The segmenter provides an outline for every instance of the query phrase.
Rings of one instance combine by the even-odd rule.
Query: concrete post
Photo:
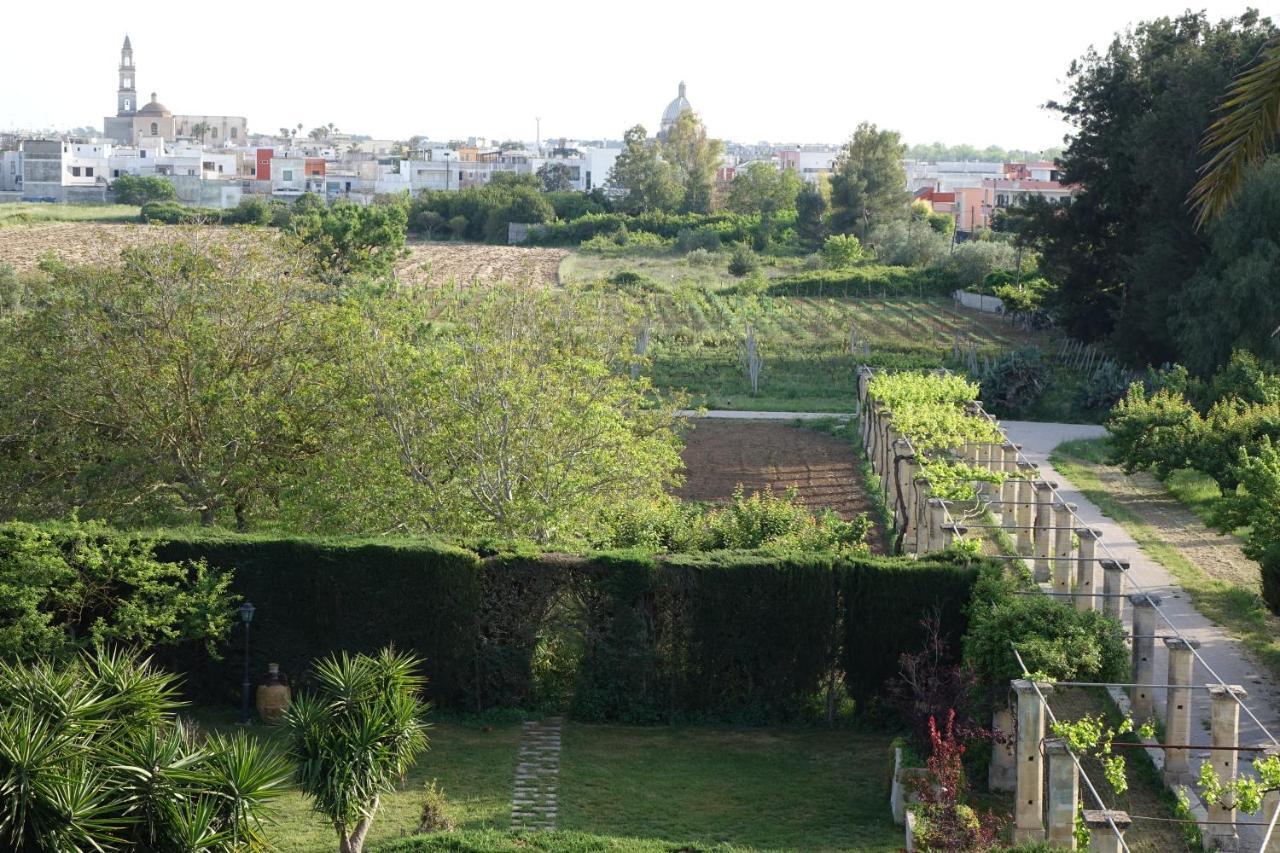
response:
[[[894,428],[891,416],[885,416],[881,447],[882,453],[880,474],[885,494],[892,494],[892,480],[893,472],[892,463],[898,434]]]
[[[1000,737],[1003,742],[993,740],[991,761],[989,767],[988,787],[992,792],[1010,792],[1015,790],[1017,765],[1014,737],[1014,717],[1012,709],[1000,706],[993,714],[992,733]]]
[[[1052,522],[1052,489],[1048,481],[1038,480],[1034,482],[1035,505],[1034,533],[1034,552],[1033,576],[1037,584],[1051,580],[1051,572],[1048,558],[1050,554],[1050,538]]]
[[[907,470],[904,463],[898,459],[909,452],[910,443],[895,431],[891,437],[890,450],[887,461],[888,466],[885,481],[888,491],[888,499],[891,510],[891,517],[896,528],[901,522],[904,511],[899,501],[900,496],[905,497],[903,480]]]
[[[1104,614],[1119,622],[1123,622],[1124,610],[1125,570],[1126,566],[1121,561],[1111,560],[1106,560],[1101,562],[1104,584],[1103,589],[1104,593],[1103,604]]]
[[[1001,449],[1003,461],[1001,472],[1005,477],[1000,489],[1000,514],[1002,527],[1011,532],[1016,524],[1017,480],[1011,479],[1017,470],[1017,461],[1018,446],[1007,442]]]
[[[1050,846],[1075,850],[1074,824],[1079,798],[1079,770],[1064,738],[1050,738],[1043,743],[1048,763],[1048,784],[1047,805],[1048,825],[1046,838]]]
[[[944,505],[942,500],[937,498],[929,498],[928,502],[930,525],[929,535],[930,551],[938,551],[946,547],[946,541],[943,530],[946,514]]]
[[[948,523],[943,526],[943,548],[949,548],[961,538],[967,534],[967,528],[961,525],[953,523]]]
[[[874,470],[877,458],[876,447],[876,436],[878,429],[879,412],[881,407],[879,403],[872,398],[865,410],[863,424],[863,445],[869,463]]]
[[[918,476],[920,468],[914,452],[911,448],[909,442],[905,442],[904,457],[901,470],[902,490],[904,501],[902,508],[904,519],[904,533],[903,542],[905,551],[910,549],[916,535],[918,518],[917,514],[918,498],[916,493]]]
[[[1085,809],[1083,813],[1083,820],[1089,832],[1091,853],[1121,853],[1125,848],[1121,841],[1124,833],[1133,822],[1126,811],[1110,810],[1105,811]]]
[[[1174,637],[1166,637],[1163,641],[1168,653],[1168,669],[1166,699],[1165,736],[1167,743],[1179,745],[1189,744],[1191,736],[1191,687],[1194,669],[1193,650],[1199,643]],[[1185,783],[1191,780],[1190,751],[1185,749],[1166,749],[1164,751],[1164,777],[1167,784]]]
[[[1239,746],[1239,719],[1240,703],[1248,694],[1240,685],[1207,684],[1211,700],[1211,734],[1212,748],[1208,759],[1223,786],[1232,784],[1237,773],[1238,754],[1235,748]],[[1207,804],[1206,840],[1213,849],[1234,850],[1238,841],[1235,823],[1236,819],[1236,809],[1215,802]]]
[[[1016,775],[1014,843],[1043,840],[1045,836],[1044,815],[1044,766],[1040,751],[1040,744],[1044,737],[1046,724],[1045,708],[1031,681],[1019,678],[1011,683],[1017,695],[1017,719],[1018,725],[1016,747],[1017,770]],[[1051,690],[1051,685],[1039,685],[1041,693],[1047,697]]]
[[[926,478],[922,475],[917,475],[915,479],[915,494],[916,502],[915,511],[917,516],[916,523],[916,534],[914,538],[915,548],[915,553],[920,554],[927,553],[930,549],[929,537],[930,533],[929,499],[930,487]]]
[[[1280,806],[1280,791],[1267,791],[1263,796],[1263,805],[1257,819],[1268,825]],[[1278,820],[1277,825],[1265,847],[1258,853],[1280,853],[1280,820]],[[1268,758],[1276,754],[1276,747],[1271,747],[1266,750],[1261,757]],[[1266,832],[1266,826],[1259,828],[1264,836]]]
[[[1071,593],[1075,566],[1071,558],[1074,550],[1074,513],[1077,505],[1058,501],[1053,507],[1052,515],[1054,531],[1054,559],[1051,569],[1054,585],[1053,591],[1060,594],[1057,599],[1061,603],[1066,604],[1069,600],[1066,596]]]
[[[1016,508],[1016,547],[1019,554],[1026,556],[1031,555],[1033,547],[1032,527],[1034,522],[1035,491],[1033,482],[1034,468],[1029,462],[1018,462],[1020,478],[1018,482],[1018,504]]]
[[[1131,712],[1135,722],[1140,723],[1154,716],[1154,689],[1148,686],[1155,683],[1155,636],[1157,619],[1156,608],[1161,602],[1160,596],[1144,593],[1129,595],[1133,611],[1131,647],[1132,653],[1132,677],[1134,684],[1131,688]]]
[[[1082,612],[1099,609],[1098,603],[1099,581],[1101,571],[1096,556],[1096,544],[1101,532],[1091,528],[1078,528],[1074,531],[1079,541],[1076,567],[1074,604],[1077,610]]]

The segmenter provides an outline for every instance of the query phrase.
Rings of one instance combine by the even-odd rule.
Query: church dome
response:
[[[172,117],[172,113],[163,105],[156,100],[156,92],[151,92],[151,101],[137,111],[136,115],[141,116],[155,116],[167,118]]]
[[[661,122],[661,128],[665,130],[673,126],[681,114],[692,111],[692,107],[686,97],[686,84],[682,81],[679,85],[677,97],[669,103],[662,115]]]

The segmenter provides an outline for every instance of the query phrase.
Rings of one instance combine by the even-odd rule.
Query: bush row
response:
[[[866,702],[898,671],[898,654],[919,649],[924,637],[916,616],[940,607],[948,635],[956,639],[964,633],[964,610],[977,570],[940,558],[923,561],[791,553],[725,552],[657,558],[638,552],[608,552],[586,557],[531,555],[478,556],[467,550],[428,542],[344,541],[229,535],[167,536],[156,549],[164,560],[199,559],[234,570],[233,589],[258,608],[252,625],[255,671],[271,660],[295,676],[313,659],[337,651],[372,652],[389,643],[425,657],[432,701],[447,707],[474,710],[558,703],[579,718],[652,722],[691,718],[760,721],[795,717],[838,668],[853,699]],[[168,663],[191,674],[190,685],[201,701],[232,701],[238,694],[240,637],[234,634],[228,659],[214,661],[197,649],[184,649]]]
[[[590,214],[566,221],[547,222],[530,231],[530,243],[538,245],[576,245],[601,235],[610,235],[620,230],[648,232],[664,239],[673,240],[680,236],[682,231],[712,233],[722,242],[754,241],[762,219],[757,215],[744,215],[729,213],[707,214],[672,214],[659,212],[641,214],[607,213]],[[794,212],[773,215],[767,224],[770,229],[782,229],[794,224]]]
[[[907,295],[945,294],[957,287],[957,280],[943,269],[869,264],[846,269],[805,271],[773,280],[768,289],[770,294],[785,296],[843,296],[852,297],[888,294]]]

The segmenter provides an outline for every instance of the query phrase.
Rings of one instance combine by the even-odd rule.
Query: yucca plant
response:
[[[186,853],[232,853],[262,849],[266,844],[261,822],[267,805],[289,780],[283,757],[242,735],[200,739],[177,719],[177,680],[133,654],[95,650],[66,663],[0,664],[0,849],[19,851],[182,851]]]
[[[1276,136],[1280,129],[1280,36],[1268,43],[1255,62],[1236,77],[1219,107],[1216,118],[1205,133],[1200,150],[1209,156],[1189,197],[1198,227],[1217,217],[1227,208],[1242,185],[1250,168],[1262,162],[1274,149]]]
[[[340,853],[361,853],[382,797],[392,792],[428,744],[424,717],[430,706],[419,697],[424,680],[418,673],[419,659],[386,648],[376,656],[342,654],[318,662],[314,667],[315,690],[295,698],[284,721],[289,737],[288,753],[295,765],[295,781],[312,801],[313,809],[330,821],[337,835]]]

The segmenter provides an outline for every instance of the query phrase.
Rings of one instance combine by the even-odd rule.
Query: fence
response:
[[[949,453],[956,459],[1000,476],[1000,483],[978,482],[976,501],[955,501],[934,497],[910,438],[895,431],[892,412],[870,395],[873,368],[863,366],[858,369],[858,398],[863,448],[889,499],[898,549],[922,555],[944,549],[991,528],[1007,534],[1014,552],[996,557],[1025,562],[1042,592],[1069,600],[1078,610],[1099,610],[1123,623],[1127,601],[1131,608],[1132,683],[1106,685],[1120,701],[1119,688],[1128,688],[1127,703],[1135,716],[1154,715],[1156,690],[1166,690],[1165,742],[1149,744],[1163,761],[1165,783],[1173,789],[1190,781],[1191,696],[1197,663],[1214,682],[1203,687],[1211,701],[1209,761],[1223,787],[1232,785],[1238,772],[1240,712],[1247,714],[1271,743],[1258,751],[1280,755],[1280,743],[1245,703],[1245,688],[1225,682],[1161,607],[1161,597],[1135,582],[1122,561],[1064,498],[975,399],[964,406],[965,415],[991,422],[1002,440],[955,447]],[[1013,749],[995,749],[991,778],[1012,779],[1016,797],[1014,842],[1041,840],[1074,848],[1074,821],[1082,778],[1098,808],[1085,814],[1095,849],[1129,851],[1123,836],[1132,819],[1152,819],[1109,809],[1065,740],[1045,738],[1046,722],[1054,718],[1046,698],[1053,686],[1023,679],[1010,685],[1017,696],[1017,739]],[[1212,800],[1203,804],[1202,833],[1216,848],[1238,849],[1238,826],[1266,827],[1258,850],[1270,853],[1280,810],[1280,792],[1268,792],[1262,809],[1269,822],[1238,823],[1234,801]],[[1167,679],[1160,683],[1155,672],[1154,642],[1159,637],[1170,651]],[[1097,358],[1078,346],[1066,354],[1087,370]],[[1171,634],[1157,636],[1160,621]]]

